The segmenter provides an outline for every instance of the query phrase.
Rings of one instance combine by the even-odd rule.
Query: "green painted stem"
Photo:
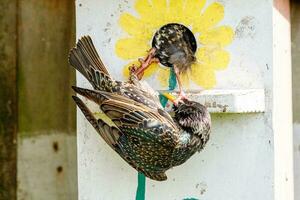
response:
[[[177,84],[175,72],[174,71],[172,67],[170,71],[169,82],[169,88],[167,88],[171,91],[175,89]],[[161,95],[159,95],[160,100],[160,104],[161,103],[163,107],[165,107],[168,101],[168,100],[165,96]]]
[[[136,195],[136,200],[145,200],[145,195],[146,179],[144,175],[142,173],[138,172],[138,183]],[[169,82],[169,90],[173,90],[175,89],[177,84],[175,72],[174,71],[172,67],[170,71]],[[160,102],[164,108],[166,106],[168,99],[165,97],[161,95],[158,97],[160,98]]]
[[[142,173],[138,172],[138,185],[136,195],[136,200],[145,200],[145,193],[146,179],[144,175]]]

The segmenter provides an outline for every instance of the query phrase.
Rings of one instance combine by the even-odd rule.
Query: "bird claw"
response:
[[[130,74],[133,74],[137,69],[137,68],[134,64],[130,66],[129,65],[129,69],[128,67]]]
[[[156,49],[154,48],[152,48],[147,51],[148,55],[150,55],[154,56],[154,55],[156,51]]]
[[[183,90],[181,90],[179,94],[179,98],[182,100],[187,99],[187,97]]]
[[[151,48],[148,52],[148,55],[143,59],[144,58],[139,58],[138,60],[140,63],[140,67],[137,68],[136,66],[132,67],[129,68],[131,74],[135,74],[138,78],[140,80],[141,80],[144,74],[144,72],[152,63],[156,63],[160,61],[158,59],[154,57],[156,49],[155,48]]]
[[[137,66],[133,64],[134,65],[129,66],[129,74],[131,78],[135,77],[135,79],[138,78],[136,79],[141,80],[143,75],[144,75],[144,72],[137,73],[138,69],[140,68],[138,67]]]
[[[183,104],[184,100],[188,99],[186,95],[183,91],[180,91],[179,94],[178,98],[173,101],[173,103],[176,107],[181,101]]]
[[[139,58],[138,60],[142,66],[142,64],[146,61],[142,58]]]

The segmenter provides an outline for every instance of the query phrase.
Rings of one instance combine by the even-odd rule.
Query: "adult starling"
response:
[[[178,84],[179,90],[179,99],[186,98],[182,88],[182,84],[180,80],[180,74],[186,72],[196,60],[195,54],[197,47],[196,40],[192,32],[188,28],[183,25],[175,23],[171,23],[161,27],[155,34],[152,41],[152,48],[149,54],[149,57],[153,57],[153,59],[158,58],[159,62],[165,66],[169,67],[173,67],[175,72]],[[145,70],[145,68],[141,68],[140,71]]]
[[[70,51],[69,60],[70,64],[87,78],[94,88],[93,90],[76,87],[73,87],[74,91],[99,105],[97,112],[103,112],[105,117],[95,114],[95,110],[92,111],[80,98],[73,96],[73,98],[87,119],[109,146],[113,149],[128,163],[137,170],[152,179],[162,181],[167,179],[165,171],[175,166],[182,164],[196,152],[201,150],[209,139],[210,129],[210,116],[206,108],[202,105],[198,103],[184,99],[174,106],[175,116],[172,118],[161,106],[158,102],[156,93],[150,88],[148,88],[138,81],[134,73],[128,82],[114,81],[103,64],[92,42],[91,38],[87,36],[80,39],[75,48]],[[172,100],[170,96],[165,96]]]

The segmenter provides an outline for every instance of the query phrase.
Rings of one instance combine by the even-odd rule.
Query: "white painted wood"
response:
[[[193,92],[186,93],[187,97],[192,100],[199,102],[206,106],[211,113],[257,113],[265,111],[265,95],[263,89],[233,90],[224,90],[218,89],[220,90],[206,90],[199,92]],[[171,94],[176,95],[176,92]]]
[[[292,94],[291,71],[291,49],[289,5],[289,0],[280,1],[282,0],[274,0],[273,19],[273,43],[274,47],[273,52],[273,61],[274,65],[273,74],[273,97],[272,101],[273,105],[273,113],[272,117],[274,136],[274,153],[275,161],[274,159],[275,171],[275,200],[280,200],[284,199],[289,200],[294,200],[294,184],[293,161],[293,147],[292,116]]]
[[[295,187],[294,185],[295,191],[295,200],[300,200],[300,191],[297,189],[300,188],[300,152],[300,124],[298,123],[294,123],[293,127],[294,137],[294,171]]]

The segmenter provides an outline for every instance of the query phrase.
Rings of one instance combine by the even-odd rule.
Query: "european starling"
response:
[[[197,47],[196,40],[192,32],[188,28],[183,25],[175,23],[171,23],[161,27],[155,34],[152,41],[152,48],[149,54],[149,56],[154,58],[158,58],[159,62],[165,66],[169,67],[173,67],[175,72],[178,84],[179,90],[179,100],[182,98],[186,98],[182,88],[182,84],[180,80],[180,74],[186,72],[196,60],[195,54]],[[140,69],[141,71],[146,69]]]
[[[113,149],[128,163],[134,168],[148,177],[154,180],[162,181],[167,179],[165,171],[175,166],[182,164],[193,155],[196,151],[200,151],[205,145],[209,138],[210,130],[210,116],[206,108],[202,105],[198,103],[184,99],[174,106],[175,115],[173,119],[160,105],[156,93],[150,88],[145,87],[133,73],[130,81],[126,82],[115,81],[109,74],[98,55],[90,37],[87,36],[80,39],[75,48],[70,51],[69,60],[70,64],[87,78],[94,88],[93,90],[76,87],[73,87],[74,91],[99,105],[97,112],[102,112],[109,120],[99,117],[79,98],[73,95],[73,98],[87,119],[109,146]],[[171,99],[168,95],[165,96]]]

